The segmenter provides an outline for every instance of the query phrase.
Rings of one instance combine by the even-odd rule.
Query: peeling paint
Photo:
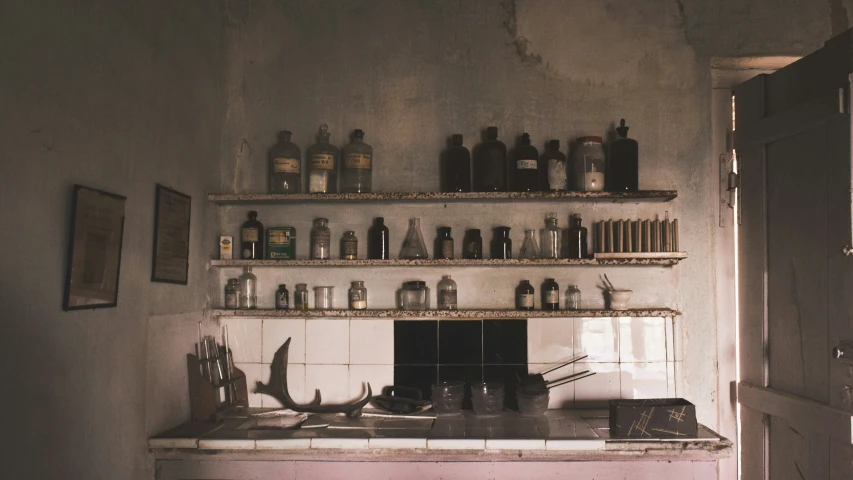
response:
[[[516,0],[508,0],[501,3],[504,10],[505,18],[502,25],[511,38],[511,43],[514,47],[517,55],[522,62],[526,64],[542,65],[543,61],[541,55],[528,53],[530,41],[524,36],[519,34],[516,10]]]

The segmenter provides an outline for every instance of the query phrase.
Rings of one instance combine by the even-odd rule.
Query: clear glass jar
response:
[[[351,310],[363,310],[367,309],[367,290],[364,286],[364,281],[352,281],[348,294],[349,300],[349,306]]]
[[[560,258],[561,244],[561,231],[558,227],[558,219],[556,213],[549,213],[545,220],[545,227],[541,233],[541,258],[554,259]]]
[[[575,191],[591,192],[596,191],[603,191],[605,187],[605,155],[601,137],[593,136],[586,136],[578,139],[578,146],[572,158],[573,166],[573,186]]]
[[[424,259],[428,258],[428,254],[420,228],[420,223],[419,218],[411,218],[409,222],[409,228],[402,246],[400,256],[401,259]]]
[[[318,260],[328,260],[330,257],[330,241],[331,235],[328,226],[328,219],[324,218],[316,218],[314,221],[314,226],[310,232],[311,254],[311,259]]]
[[[294,292],[294,306],[295,310],[308,310],[309,306],[309,293],[307,289],[307,284],[301,283],[300,284],[296,284],[296,288]]]
[[[570,285],[566,292],[566,297],[565,304],[566,310],[581,310],[581,292],[576,285]]]
[[[257,309],[257,277],[252,273],[252,267],[244,267],[244,273],[239,277],[240,297],[240,309]]]
[[[292,133],[289,131],[282,131],[279,135],[279,141],[269,150],[269,187],[271,193],[301,193],[301,162],[302,156],[300,148],[291,142]]]
[[[409,281],[404,283],[402,288],[398,292],[398,308],[405,310],[428,310],[430,305],[430,292],[424,281]]]
[[[325,310],[334,308],[334,286],[314,286],[315,300],[315,309],[320,309]]]
[[[232,278],[228,280],[224,290],[224,305],[226,309],[236,309],[240,308],[240,287],[238,278]]]
[[[525,232],[525,236],[519,255],[519,259],[531,259],[531,260],[540,258],[540,254],[535,237],[535,231],[531,229],[527,229]]]
[[[355,235],[354,231],[345,231],[341,241],[341,258],[347,260],[353,260],[357,259],[358,241],[357,237]]]
[[[450,275],[444,275],[441,281],[439,281],[437,288],[437,301],[438,299],[437,309],[442,310],[457,310],[457,302],[458,298],[457,291],[457,285]]]
[[[289,292],[285,284],[280,284],[278,289],[275,294],[275,309],[285,310],[289,309]]]
[[[342,148],[342,154],[343,161],[342,170],[341,189],[342,193],[370,193],[372,188],[372,162],[373,150],[371,146],[363,142],[364,134],[362,130],[359,129],[354,131],[351,139],[351,143]]]
[[[317,143],[309,147],[306,153],[309,169],[309,176],[308,189],[309,193],[337,193],[337,166],[338,148],[329,142],[330,136],[327,125],[324,124],[320,126],[320,131],[317,139]]]

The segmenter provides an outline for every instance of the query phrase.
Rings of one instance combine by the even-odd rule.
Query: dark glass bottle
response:
[[[559,286],[553,278],[546,278],[542,286],[542,291],[541,293],[542,297],[541,301],[543,310],[559,310]]]
[[[475,154],[473,165],[473,181],[474,191],[481,192],[502,192],[507,191],[507,152],[505,144],[497,139],[498,133],[497,127],[489,126],[486,133],[486,141],[480,144]]]
[[[539,190],[538,171],[538,164],[539,154],[537,149],[532,145],[529,133],[523,133],[519,144],[513,152],[513,190],[520,192],[533,192]]]
[[[257,211],[251,211],[247,214],[249,219],[242,225],[241,232],[241,258],[245,260],[260,260],[264,259],[264,246],[263,248],[264,229],[263,224],[257,220]]]
[[[482,241],[480,229],[470,229],[465,232],[463,247],[463,259],[483,259],[482,250]]]
[[[617,137],[609,146],[609,154],[606,159],[605,180],[605,190],[610,191],[638,191],[638,142],[633,139],[627,138],[629,128],[625,124],[625,120],[621,118],[620,127],[616,128]]]
[[[535,293],[534,289],[528,280],[522,280],[516,289],[516,309],[521,310],[534,310],[534,297]]]
[[[541,191],[565,191],[567,188],[567,175],[568,171],[567,162],[567,157],[559,150],[560,146],[559,140],[550,140],[547,145],[546,149],[540,157],[539,168],[539,186]]]
[[[276,309],[285,310],[289,309],[289,292],[287,289],[285,284],[280,284],[279,288],[276,292],[275,297],[275,305]]]
[[[451,227],[438,227],[438,236],[435,247],[435,259],[454,259],[454,241],[451,235]]]
[[[269,188],[271,193],[301,193],[301,161],[302,157],[300,147],[290,142],[292,133],[289,131],[282,131],[279,135],[279,142],[271,147],[269,153],[269,163],[270,167],[269,176]]]
[[[469,150],[463,146],[463,136],[455,133],[452,137],[452,145],[445,153],[443,164],[442,186],[443,192],[471,192],[471,156]]]
[[[389,260],[389,229],[385,226],[383,217],[376,217],[374,221],[374,225],[369,228],[368,235],[368,258],[372,259]]]
[[[568,245],[565,253],[567,258],[572,259],[581,259],[588,258],[587,247],[587,229],[582,226],[582,221],[581,216],[576,214],[571,217],[571,225],[567,233]]]
[[[510,237],[509,238],[510,227],[503,226],[494,228],[494,235],[491,247],[491,259],[512,259],[512,243]]]
[[[351,139],[351,143],[343,147],[341,151],[341,193],[370,193],[372,188],[373,147],[363,142],[364,132],[358,129],[353,132]]]

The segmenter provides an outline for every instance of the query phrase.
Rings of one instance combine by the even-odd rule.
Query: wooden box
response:
[[[695,405],[681,398],[666,398],[660,399],[610,400],[609,405],[609,414],[610,434],[611,438],[669,438],[696,437],[698,433],[698,426]]]

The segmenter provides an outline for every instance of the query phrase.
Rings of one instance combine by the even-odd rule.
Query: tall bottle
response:
[[[369,145],[363,142],[364,134],[362,130],[358,129],[353,132],[351,139],[351,143],[342,148],[342,153],[343,162],[342,167],[341,192],[345,193],[370,193],[372,188],[372,172],[373,148]]]
[[[471,192],[471,156],[469,150],[463,146],[463,136],[460,134],[452,134],[451,145],[445,153],[442,165],[442,191],[447,192]]]
[[[542,286],[542,310],[559,310],[559,286],[553,278],[546,278]]]
[[[434,258],[439,259],[454,259],[454,241],[451,235],[451,227],[438,227],[438,235],[435,244],[435,251]]]
[[[545,227],[541,233],[541,258],[556,259],[560,258],[561,250],[562,246],[561,241],[561,231],[558,226],[557,213],[549,213],[545,220]]]
[[[444,275],[438,284],[437,293],[437,310],[456,310],[458,298],[457,291],[457,285],[450,275]]]
[[[420,223],[419,218],[411,218],[409,222],[409,228],[402,245],[400,256],[401,259],[428,259],[428,254],[420,228]]]
[[[374,225],[369,228],[368,235],[368,259],[388,260],[390,258],[389,253],[389,229],[385,226],[383,217],[377,217],[374,221]]]
[[[567,157],[559,151],[560,145],[559,140],[550,140],[547,145],[546,149],[540,158],[539,169],[539,174],[540,190],[545,191],[565,191],[567,188]]]
[[[539,190],[538,171],[538,163],[539,155],[537,149],[532,145],[529,133],[523,133],[518,146],[513,152],[513,172],[514,190],[520,192],[533,192]]]
[[[494,228],[494,235],[491,246],[491,253],[490,257],[493,259],[512,259],[512,242],[509,235],[511,228],[504,226]]]
[[[521,310],[534,310],[534,296],[535,292],[533,287],[528,280],[522,280],[516,289],[516,309]]]
[[[507,191],[507,150],[505,144],[497,139],[499,130],[494,126],[489,126],[486,132],[486,141],[481,144],[476,151],[473,166],[473,183],[474,191],[481,192],[500,192]]]
[[[240,309],[253,309],[257,308],[257,278],[252,272],[252,267],[244,267],[244,273],[239,277],[240,293],[241,297],[240,302]]]
[[[605,182],[606,191],[638,191],[638,141],[628,138],[628,128],[625,123],[625,119],[621,119],[620,126],[616,128],[617,137],[609,146],[609,154],[606,161]]]
[[[282,131],[279,135],[279,142],[271,147],[269,153],[269,163],[270,167],[269,176],[269,188],[271,193],[301,193],[301,162],[302,156],[300,148],[291,142],[292,133],[289,131]]]
[[[251,211],[247,214],[249,219],[242,225],[241,232],[241,257],[245,260],[260,260],[264,259],[264,227],[262,223],[257,220],[257,211]]]
[[[329,143],[330,135],[327,124],[322,124],[317,139],[317,143],[311,146],[307,149],[306,156],[308,160],[309,174],[308,189],[309,193],[337,193],[337,161],[339,152],[337,147]]]
[[[566,253],[566,257],[570,259],[581,259],[588,258],[587,249],[587,229],[582,226],[582,221],[581,216],[576,214],[572,216],[571,225],[567,232],[568,246]]]

